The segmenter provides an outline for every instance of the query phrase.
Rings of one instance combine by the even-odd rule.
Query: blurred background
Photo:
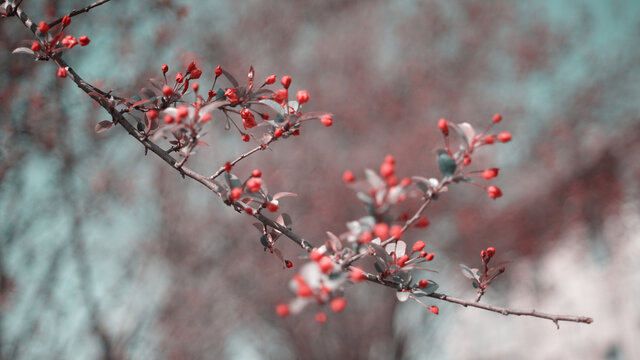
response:
[[[293,318],[279,319],[272,308],[291,297],[286,283],[295,272],[283,270],[277,258],[263,251],[249,217],[238,215],[199,184],[184,179],[154,156],[145,157],[142,147],[119,127],[97,135],[92,127],[109,116],[67,79],[56,78],[54,63],[36,63],[27,55],[11,55],[11,49],[30,43],[31,33],[15,18],[0,20],[0,359],[634,359],[640,358],[640,197],[640,1],[430,1],[410,0],[184,1],[113,1],[73,19],[69,32],[91,37],[91,45],[66,52],[65,59],[88,81],[126,97],[134,94],[167,63],[173,75],[194,59],[205,72],[200,84],[207,87],[217,64],[242,78],[252,64],[260,81],[272,74],[293,76],[292,90],[307,89],[312,97],[307,110],[333,111],[335,120],[330,129],[311,122],[296,136],[250,158],[235,169],[242,175],[260,167],[271,191],[293,191],[300,196],[283,200],[280,208],[293,216],[294,230],[317,245],[325,241],[325,231],[344,232],[346,222],[366,214],[352,191],[341,182],[342,171],[349,169],[361,177],[365,168],[377,169],[386,154],[396,155],[398,176],[437,176],[434,151],[443,143],[435,122],[441,117],[483,128],[497,111],[505,117],[498,129],[513,132],[513,142],[483,149],[471,164],[477,168],[500,167],[500,175],[493,183],[501,187],[505,196],[494,202],[481,189],[456,184],[427,212],[432,226],[409,233],[408,241],[425,240],[436,256],[432,264],[441,292],[471,300],[476,292],[459,271],[458,263],[479,266],[479,250],[495,245],[498,260],[512,262],[481,301],[511,308],[594,317],[593,325],[562,323],[560,331],[548,320],[511,317],[439,302],[440,315],[435,316],[414,302],[398,303],[391,289],[365,284],[346,289],[349,305],[341,315],[330,314],[327,324],[316,324],[314,307]],[[191,167],[206,174],[249,148],[236,134],[224,131],[222,118],[212,120],[206,147],[190,160]],[[77,0],[25,0],[22,7],[36,21],[53,19],[90,3]],[[281,250],[298,265],[299,248],[282,243]]]

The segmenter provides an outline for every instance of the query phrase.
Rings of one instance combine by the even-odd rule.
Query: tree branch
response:
[[[123,126],[125,130],[145,147],[179,172],[184,177],[188,177],[196,180],[222,198],[221,186],[213,179],[223,173],[224,168],[220,169],[210,177],[206,177],[184,166],[175,159],[166,151],[138,131],[107,99],[110,95],[84,81],[60,56],[54,59],[60,67],[67,67],[67,76],[82,90],[93,99],[112,116],[113,121]],[[591,324],[593,322],[593,318],[578,316],[554,315],[538,312],[534,310],[526,311],[512,310],[458,299],[444,294],[432,293],[428,297],[461,305],[465,307],[470,306],[506,315],[529,316],[552,320],[559,329],[558,321],[567,321]],[[265,225],[278,230],[284,235],[295,242],[308,253],[315,247],[296,233],[286,227],[263,215],[258,211],[251,215]],[[398,291],[402,291],[402,284],[385,278],[364,272],[363,274],[367,281],[390,287]],[[406,221],[402,228],[403,232],[419,219],[422,213],[431,202],[433,197],[429,196],[412,217]],[[15,13],[20,20],[37,36],[35,26],[21,9],[16,8]],[[233,161],[232,165],[254,153],[265,148],[273,139],[269,143],[257,147],[242,155]],[[76,16],[110,0],[102,0],[80,10],[74,11]],[[452,182],[452,178],[448,177],[440,182],[434,193],[438,193],[443,187]],[[359,254],[346,261],[345,269],[353,269],[350,264],[364,255]],[[237,212],[242,212],[243,206],[236,202],[230,204]],[[392,237],[383,242],[383,245],[398,239]],[[408,289],[404,291],[412,291]]]

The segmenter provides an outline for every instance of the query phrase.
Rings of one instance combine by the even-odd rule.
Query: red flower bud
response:
[[[49,28],[49,26],[45,21],[41,21],[38,25],[38,31],[43,34],[48,32]]]
[[[179,83],[182,83],[184,78],[183,79],[183,75],[181,73],[177,73],[175,77],[175,81]]]
[[[425,216],[421,216],[423,217],[420,217],[416,225],[416,227],[420,228],[424,228],[429,226],[430,223],[427,217]]]
[[[67,76],[67,72],[66,68],[58,68],[57,73],[57,77],[64,78]]]
[[[489,247],[486,249],[486,253],[488,258],[492,258],[495,254],[496,251],[494,247]]]
[[[240,198],[242,193],[242,189],[240,188],[236,188],[232,189],[230,194],[230,198],[235,201],[239,199]]]
[[[173,89],[169,86],[165,84],[162,89],[162,92],[164,96],[169,97],[173,94]]]
[[[241,141],[248,142],[250,141],[250,136],[247,134],[243,134],[241,138],[243,140]]]
[[[64,27],[68,26],[70,24],[71,20],[71,18],[67,15],[65,15],[62,19],[62,23]]]
[[[431,306],[429,309],[433,314],[438,315],[439,311],[439,308],[436,306]]]
[[[508,132],[502,132],[498,134],[498,140],[504,143],[509,142],[511,139],[511,134]]]
[[[502,119],[502,115],[498,113],[496,113],[495,115],[494,113],[493,119],[493,123],[497,123],[501,121]]]
[[[486,190],[488,194],[492,199],[496,199],[502,196],[502,192],[500,188],[497,187],[492,185],[492,186],[487,187]]]
[[[320,119],[323,125],[327,127],[331,126],[333,122],[333,119],[331,115],[324,115],[320,117]]]
[[[444,135],[448,135],[449,131],[447,122],[444,118],[440,118],[438,122],[438,128],[442,131]]]
[[[361,269],[356,267],[355,267],[350,271],[349,275],[351,279],[355,282],[357,282],[362,281],[366,279],[365,275]]]
[[[307,91],[305,90],[301,90],[297,92],[296,97],[297,100],[299,104],[303,104],[309,101],[309,95]]]
[[[390,229],[389,234],[397,240],[401,238],[403,234],[402,226],[398,225],[393,225]]]
[[[330,272],[333,268],[333,263],[331,259],[327,256],[322,256],[318,262],[318,265],[321,271],[322,272],[326,274]]]
[[[419,288],[426,288],[428,286],[428,282],[425,280],[420,280],[418,284]]]
[[[166,114],[163,119],[166,124],[170,124],[174,122],[174,119],[172,115],[168,114]]]
[[[288,89],[292,81],[291,77],[287,75],[283,77],[282,76],[281,82],[282,86],[286,89]]]
[[[265,84],[271,85],[271,84],[275,83],[276,79],[276,75],[271,75],[265,80]]]
[[[325,323],[327,320],[327,315],[325,313],[321,312],[320,312],[315,315],[315,320],[319,323]]]
[[[351,183],[355,181],[355,175],[350,171],[348,170],[344,172],[342,176],[343,181],[347,183]]]
[[[169,69],[167,64],[163,64],[161,68],[163,73],[167,73]]]
[[[418,252],[422,250],[425,246],[425,242],[423,241],[419,241],[413,244],[412,252]]]
[[[220,66],[218,65],[215,70],[215,74],[216,78],[220,76],[223,72]]]
[[[432,261],[435,255],[434,253],[428,253],[426,257],[425,258],[426,261]]]
[[[379,223],[374,226],[373,231],[375,236],[380,238],[383,241],[387,239],[389,235],[389,228],[388,224],[384,223]]]
[[[39,51],[41,48],[41,46],[39,42],[35,41],[34,41],[31,46],[31,50],[33,50],[35,52]]]
[[[89,44],[91,40],[90,39],[88,36],[80,36],[78,39],[78,41],[81,46],[85,46]]]
[[[275,309],[277,314],[281,317],[283,318],[289,315],[290,311],[289,312],[289,307],[285,304],[278,304]]]
[[[346,307],[347,303],[345,299],[341,297],[337,297],[332,300],[330,304],[331,309],[335,312],[341,312]]]
[[[488,180],[498,176],[498,173],[499,169],[497,168],[490,168],[492,169],[487,169],[482,172],[482,176],[483,178]]]

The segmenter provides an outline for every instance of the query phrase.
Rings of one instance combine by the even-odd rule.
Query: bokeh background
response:
[[[476,168],[501,167],[497,183],[505,196],[495,202],[474,186],[456,186],[428,211],[432,226],[410,234],[409,240],[425,240],[436,255],[433,265],[442,292],[473,300],[474,292],[456,264],[478,265],[480,249],[495,245],[499,259],[512,261],[482,301],[496,305],[594,317],[592,325],[562,323],[559,332],[549,320],[508,317],[440,302],[440,315],[434,316],[414,302],[398,303],[392,290],[367,284],[347,289],[348,308],[321,325],[314,322],[312,308],[297,317],[277,318],[272,307],[290,297],[286,284],[293,272],[283,270],[277,258],[263,251],[249,217],[238,215],[196,182],[184,180],[158,159],[144,155],[142,147],[118,127],[96,136],[93,125],[109,117],[68,80],[55,78],[55,65],[10,53],[32,35],[15,19],[1,19],[0,24],[0,359],[574,359],[635,359],[640,357],[640,197],[640,1],[586,1],[310,0],[282,1],[113,1],[72,20],[71,34],[90,36],[91,45],[69,51],[64,58],[87,80],[125,96],[134,94],[167,63],[173,73],[195,58],[209,80],[217,64],[240,76],[253,64],[260,80],[271,74],[293,76],[293,90],[308,89],[312,108],[335,113],[334,127],[310,124],[297,136],[251,158],[236,169],[243,174],[259,166],[271,190],[298,192],[299,197],[283,199],[280,207],[293,216],[295,230],[318,245],[327,230],[340,234],[348,221],[365,214],[354,193],[342,184],[341,173],[348,168],[361,177],[364,168],[377,169],[385,154],[395,154],[399,176],[437,174],[433,150],[442,144],[435,124],[439,117],[483,127],[497,111],[505,117],[499,128],[513,132],[513,142],[487,149],[474,159]],[[206,141],[212,145],[189,160],[192,167],[206,173],[248,148],[236,134],[225,132],[220,118],[213,122]],[[77,0],[25,0],[22,7],[35,20],[49,20],[90,3]],[[281,250],[298,265],[299,248],[284,243]]]

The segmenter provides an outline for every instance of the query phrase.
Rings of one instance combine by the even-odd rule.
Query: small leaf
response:
[[[440,149],[438,152],[438,163],[441,173],[446,176],[450,176],[454,174],[457,166],[456,163],[446,150]]]
[[[282,116],[284,121],[284,116],[286,116],[287,115],[285,110],[282,105],[281,105],[277,102],[273,100],[267,99],[263,99],[258,102],[269,107],[275,111],[280,115]]]
[[[239,85],[238,81],[228,72],[226,70],[222,69],[222,71],[225,77],[232,83],[234,87],[238,87]]]
[[[342,243],[340,239],[334,234],[331,232],[327,231],[326,233],[329,238],[326,243],[329,248],[334,252],[336,252],[342,249]]]
[[[397,298],[400,302],[404,302],[409,299],[410,293],[408,292],[398,291],[400,292],[396,292],[396,296]]]
[[[371,186],[371,187],[375,189],[382,188],[386,186],[386,182],[376,173],[373,170],[369,169],[365,169],[365,174],[367,181]]]
[[[100,133],[107,130],[111,128],[113,124],[111,121],[102,121],[97,124],[96,123],[95,129],[94,129],[96,133]]]
[[[297,194],[296,193],[286,192],[280,192],[273,195],[273,200],[277,200],[281,198],[292,196],[297,196]]]
[[[12,54],[26,54],[30,55],[35,56],[35,52],[29,48],[25,47],[18,47],[12,51]]]
[[[428,284],[426,288],[414,288],[412,291],[413,294],[417,296],[425,296],[429,295],[433,293],[439,288],[438,284],[431,280],[427,280]]]

